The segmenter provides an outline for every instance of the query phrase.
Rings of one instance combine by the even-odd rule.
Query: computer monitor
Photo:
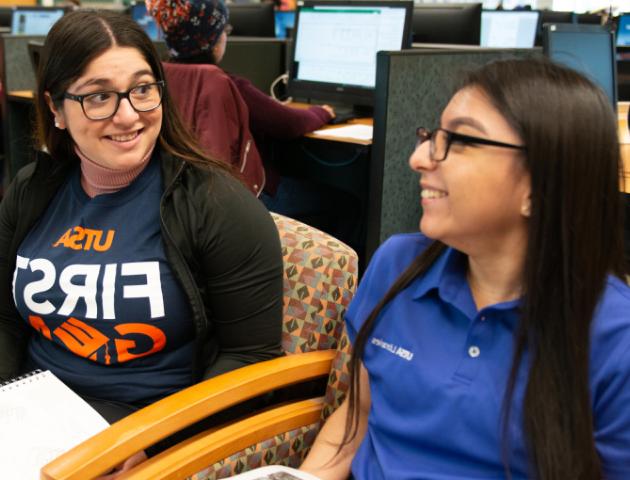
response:
[[[571,24],[576,23],[576,15],[574,12],[564,11],[542,10],[540,12],[540,17],[539,26],[537,30],[535,42],[535,46],[542,46],[542,28],[544,24],[551,23],[557,24],[560,23],[567,23]]]
[[[11,7],[0,7],[0,27],[6,27],[10,28],[12,24],[13,9],[15,8]]]
[[[227,41],[225,54],[221,63],[221,68],[227,72],[247,78],[263,92],[269,93],[271,85],[279,76],[286,72],[286,40],[277,38],[266,38],[234,37],[230,36]]]
[[[295,10],[291,11],[275,11],[275,36],[282,39],[292,37],[291,33],[293,30],[295,22]]]
[[[624,13],[619,16],[617,30],[617,47],[630,47],[630,13]]]
[[[294,36],[294,45],[289,73],[289,94],[294,97],[307,98],[356,106],[372,106],[374,102],[377,51],[410,48],[410,25],[413,5],[412,1],[388,0],[323,1],[305,0],[297,12]]]
[[[426,4],[416,5],[413,10],[412,27],[413,42],[476,45],[480,45],[480,36],[482,3],[448,4],[441,3],[439,4]]]
[[[275,37],[275,26],[274,3],[261,3],[257,4],[229,4],[229,22],[233,28],[231,35],[236,36],[271,37]]]
[[[145,2],[139,2],[134,4],[130,7],[130,11],[132,18],[145,32],[149,36],[151,40],[156,41],[164,38],[163,32],[156,22],[152,15],[147,10]]]
[[[574,12],[564,11],[542,10],[540,12],[540,24],[551,23],[576,23],[576,15]]]
[[[585,24],[602,25],[602,16],[598,14],[594,13],[582,13],[576,15],[577,23],[581,24]]]
[[[46,35],[55,22],[61,18],[65,12],[64,8],[44,7],[15,7],[12,14],[11,33],[15,35]]]
[[[537,29],[539,24],[540,12],[523,10],[519,11],[497,11],[483,10],[481,18],[481,45],[485,47],[512,48],[530,48],[534,47]]]
[[[563,64],[584,74],[601,87],[610,99],[612,106],[616,108],[617,101],[616,68],[614,33],[601,26],[589,25],[548,24],[543,27],[543,53],[553,61]]]

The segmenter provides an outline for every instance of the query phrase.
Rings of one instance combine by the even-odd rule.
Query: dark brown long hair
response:
[[[47,35],[37,75],[37,95],[36,106],[38,143],[45,146],[55,161],[62,162],[78,161],[74,148],[74,143],[68,131],[55,128],[53,124],[53,115],[47,105],[44,93],[48,92],[59,109],[62,105],[61,96],[74,81],[79,78],[89,63],[112,46],[129,47],[137,49],[148,63],[156,79],[164,81],[165,77],[158,55],[152,42],[139,26],[128,16],[119,13],[108,11],[78,10],[65,15],[55,24]],[[208,156],[198,145],[191,132],[183,124],[169,95],[167,85],[162,98],[163,118],[159,138],[160,146],[168,152],[200,167],[230,171],[230,166]]]
[[[531,213],[522,283],[523,291],[519,324],[514,339],[514,355],[504,398],[502,419],[503,461],[509,477],[508,423],[517,374],[526,350],[531,359],[523,404],[524,431],[531,464],[531,474],[542,480],[561,479],[590,480],[603,477],[595,445],[589,387],[589,336],[591,321],[609,274],[622,276],[623,246],[621,224],[622,214],[619,184],[621,163],[615,115],[605,94],[591,82],[576,72],[543,60],[506,60],[487,65],[469,74],[459,88],[476,87],[483,91],[527,145],[527,164],[531,178]],[[358,424],[360,364],[366,344],[384,306],[415,279],[425,273],[446,247],[436,241],[408,267],[370,314],[357,335],[351,362],[350,404],[343,443],[350,441],[356,434]]]

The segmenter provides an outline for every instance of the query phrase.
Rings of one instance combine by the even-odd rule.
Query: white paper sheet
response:
[[[108,423],[87,403],[50,372],[46,371],[38,373],[0,388],[0,479],[39,480],[41,468],[59,455],[107,427]]]
[[[309,474],[289,467],[281,466],[265,466],[229,478],[228,480],[320,480],[319,478]]]
[[[361,140],[372,140],[373,134],[373,127],[369,125],[354,124],[352,125],[348,125],[332,128],[317,130],[311,133],[317,135],[321,135],[338,138],[349,138]]]

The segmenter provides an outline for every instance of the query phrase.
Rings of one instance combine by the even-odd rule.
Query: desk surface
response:
[[[337,142],[350,143],[362,145],[371,145],[373,140],[365,140],[356,138],[319,135],[315,135],[309,132],[305,137]],[[318,130],[330,130],[350,125],[362,125],[373,126],[373,118],[369,118],[359,118],[350,120],[346,123],[335,125],[325,125]],[[288,105],[293,108],[302,109],[308,108],[313,105],[300,102],[290,102]]]

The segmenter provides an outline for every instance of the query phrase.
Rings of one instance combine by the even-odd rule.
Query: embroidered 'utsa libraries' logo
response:
[[[79,226],[75,226],[67,230],[53,245],[53,247],[61,246],[75,250],[92,250],[102,252],[109,250],[112,244],[115,234],[115,230],[108,230],[106,237],[103,241],[104,234],[103,230],[90,229]]]

